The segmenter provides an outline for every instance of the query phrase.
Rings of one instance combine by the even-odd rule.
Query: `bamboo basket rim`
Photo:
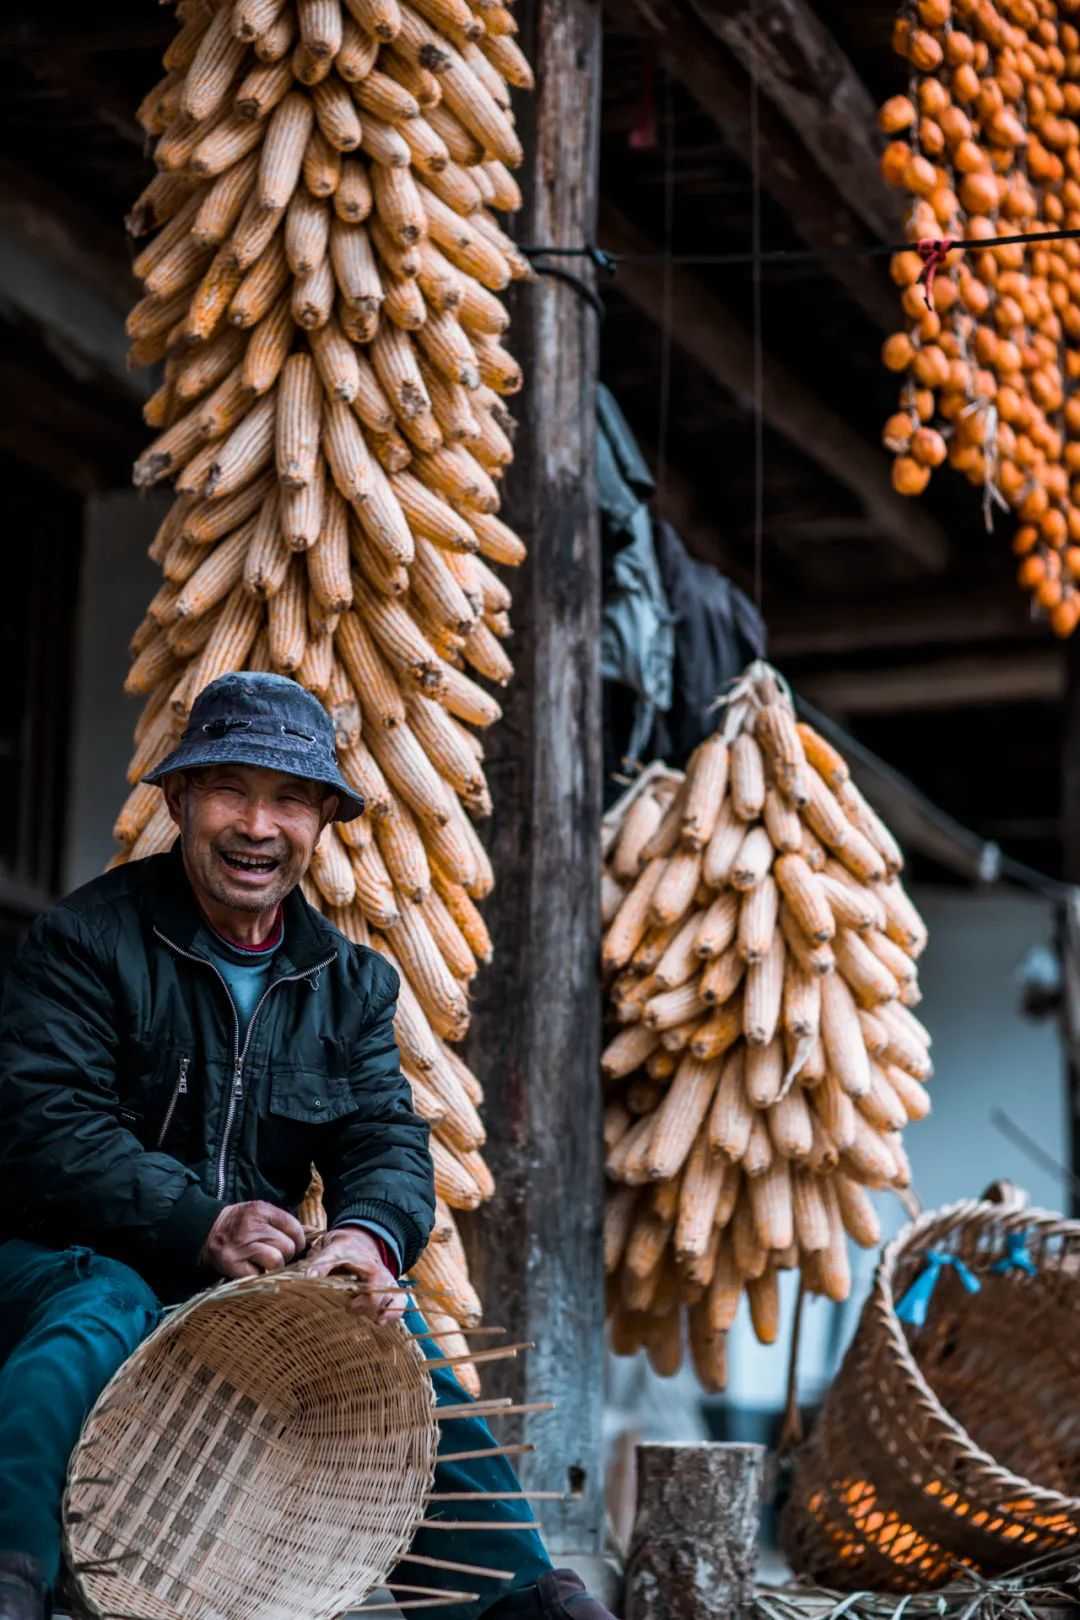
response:
[[[1006,1204],[978,1199],[966,1199],[922,1213],[899,1232],[883,1249],[876,1270],[868,1305],[921,1406],[939,1438],[949,1441],[956,1454],[977,1462],[986,1481],[1006,1492],[1018,1491],[1041,1507],[1068,1512],[1080,1522],[1080,1498],[1055,1491],[1001,1466],[990,1453],[977,1446],[964,1426],[954,1418],[926,1380],[896,1311],[893,1282],[899,1262],[915,1251],[938,1247],[958,1230],[975,1228],[1007,1233],[1036,1229],[1041,1238],[1069,1237],[1080,1240],[1080,1222],[1053,1212],[1029,1207],[1018,1193]]]
[[[62,1502],[63,1550],[81,1611],[97,1620],[110,1620],[117,1607],[104,1588],[132,1554],[111,1528],[121,1504],[89,1509],[87,1493],[102,1488],[140,1488],[141,1474],[99,1478],[102,1459],[118,1441],[94,1427],[114,1414],[121,1420],[138,1414],[140,1372],[189,1319],[246,1296],[278,1296],[354,1296],[363,1290],[356,1278],[339,1275],[312,1277],[300,1266],[268,1275],[220,1282],[163,1313],[161,1320],[112,1375],[88,1414],[70,1459]],[[395,1414],[395,1421],[409,1418],[401,1436],[416,1433],[403,1499],[387,1509],[388,1521],[381,1531],[385,1551],[383,1579],[407,1551],[433,1491],[439,1431],[436,1394],[423,1349],[400,1320],[385,1325],[357,1317],[357,1357],[376,1361],[380,1350],[393,1350],[393,1374],[398,1383],[387,1386],[388,1395],[406,1393],[409,1411]],[[91,1519],[103,1526],[117,1547],[107,1557],[88,1560],[76,1543],[85,1538]],[[257,1336],[251,1342],[252,1389],[241,1388],[242,1398],[258,1407],[260,1367]],[[133,1606],[146,1616],[162,1614],[163,1599],[150,1588]],[[208,1615],[216,1610],[194,1586],[184,1613]],[[365,1505],[355,1486],[361,1472],[355,1469],[345,1495],[358,1509]],[[271,1332],[302,1333],[299,1316],[290,1322],[271,1324]],[[224,1536],[230,1522],[229,1512],[212,1519],[215,1536]],[[275,1613],[297,1615],[294,1599],[286,1597],[275,1605]],[[173,1583],[186,1584],[184,1562],[168,1573]],[[357,1415],[342,1408],[343,1435],[348,1442],[347,1421]],[[341,1461],[337,1459],[337,1489],[341,1491]],[[349,1601],[362,1602],[371,1585]],[[299,1348],[296,1359],[317,1353]],[[335,1462],[324,1456],[324,1466],[334,1468]],[[138,1557],[145,1563],[149,1555],[140,1550]],[[357,1435],[358,1456],[363,1442]]]

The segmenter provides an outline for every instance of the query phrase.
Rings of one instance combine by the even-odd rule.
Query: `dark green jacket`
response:
[[[284,940],[243,1042],[224,978],[197,947],[201,921],[177,851],[118,868],[86,885],[35,922],[7,977],[0,1009],[0,1233],[58,1246],[86,1245],[130,1262],[166,1297],[176,1298],[213,1279],[196,1273],[197,1257],[219,1210],[231,1203],[260,1198],[294,1210],[305,1193],[313,1160],[323,1174],[328,1219],[373,1220],[394,1235],[407,1270],[427,1240],[435,1209],[427,1126],[413,1112],[393,1033],[398,975],[378,954],[350,943],[295,891],[284,904]]]

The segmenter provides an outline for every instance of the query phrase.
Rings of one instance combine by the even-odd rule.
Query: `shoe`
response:
[[[50,1610],[49,1588],[40,1565],[31,1555],[17,1553],[0,1553],[0,1620],[49,1620]]]
[[[484,1614],[483,1620],[616,1620],[609,1610],[589,1593],[578,1576],[570,1570],[554,1570],[533,1586],[509,1593]]]

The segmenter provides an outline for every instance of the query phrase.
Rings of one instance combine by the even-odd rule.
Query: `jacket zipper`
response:
[[[190,1065],[190,1058],[186,1055],[181,1058],[177,1080],[157,1139],[156,1148],[161,1148],[173,1120],[179,1097],[188,1093],[188,1073]]]
[[[233,1016],[234,1036],[233,1044],[234,1060],[232,1089],[217,1161],[216,1195],[219,1200],[225,1197],[225,1183],[228,1152],[238,1104],[244,1098],[243,1068],[256,1020],[268,996],[282,984],[300,981],[318,974],[336,958],[336,952],[303,972],[284,976],[276,980],[264,990],[253,1010],[242,1047],[239,1036],[239,1016],[226,980],[214,963],[207,958],[181,948],[155,927],[153,933],[180,956],[210,968],[216,975],[224,990]]]

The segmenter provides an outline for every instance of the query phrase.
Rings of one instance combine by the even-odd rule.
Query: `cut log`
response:
[[[626,1620],[726,1620],[747,1609],[753,1597],[766,1451],[760,1444],[642,1444],[637,1447],[638,1486],[637,1511],[626,1575]]]

